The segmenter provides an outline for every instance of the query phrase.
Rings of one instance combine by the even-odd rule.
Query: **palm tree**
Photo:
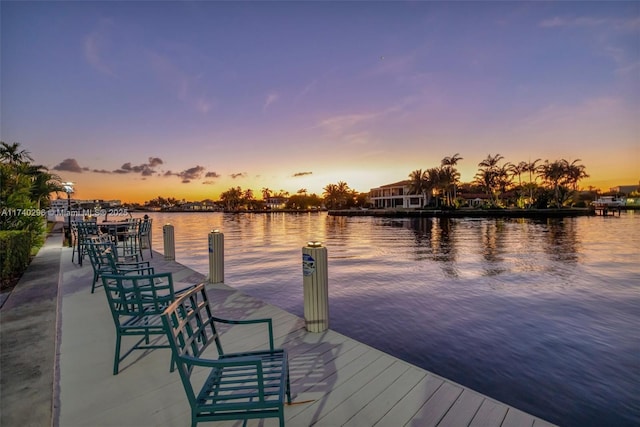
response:
[[[490,153],[486,158],[478,164],[480,169],[475,178],[475,182],[485,189],[486,194],[488,195],[493,205],[498,205],[496,191],[500,181],[499,179],[501,174],[500,168],[497,163],[505,157],[497,153],[494,157]]]
[[[490,154],[488,154],[487,158],[480,162],[478,165],[480,168],[491,169],[496,169],[499,161],[504,159],[503,155],[497,154],[494,157]]]
[[[464,159],[458,155],[460,154],[458,153],[457,153],[450,157],[445,157],[441,162],[441,166],[447,166],[454,167],[457,165],[458,161]]]
[[[562,207],[565,192],[561,188],[565,178],[568,164],[566,160],[563,159],[558,161],[550,162],[547,160],[540,168],[540,174],[542,178],[552,190],[553,194],[553,202],[556,207]]]
[[[506,166],[507,166],[510,173],[513,177],[518,177],[518,186],[522,186],[522,175],[527,169],[527,163],[523,161],[521,161],[516,165],[511,163],[507,163]]]
[[[349,187],[347,183],[343,181],[340,181],[336,184],[328,184],[324,189],[325,206],[330,209],[336,208],[339,209],[351,206],[355,203],[354,196],[354,192]]]
[[[31,190],[32,199],[36,204],[37,209],[41,208],[42,201],[47,201],[46,206],[50,199],[51,193],[63,191],[62,180],[58,175],[49,173],[44,167],[44,170],[39,170],[33,176]]]
[[[339,202],[340,194],[339,196],[338,186],[335,184],[329,184],[324,187],[324,191],[323,195],[325,204],[328,209],[333,209],[339,206]]]
[[[504,194],[509,190],[512,185],[512,180],[513,176],[511,172],[511,163],[506,163],[498,168],[496,178],[496,184],[499,191],[499,195]]]
[[[0,211],[5,208],[14,209],[32,209],[39,208],[41,199],[49,196],[50,192],[47,188],[43,194],[34,187],[34,183],[41,183],[40,180],[49,181],[48,177],[39,175],[44,172],[42,166],[35,166],[30,163],[32,159],[28,151],[20,149],[20,143],[6,144],[0,140]],[[25,230],[30,232],[33,245],[41,241],[44,228],[43,218],[38,215],[1,215],[0,220],[0,230]]]
[[[289,197],[290,193],[289,192],[282,189],[281,189],[276,193],[275,192],[274,197],[282,198],[286,198]]]
[[[535,182],[538,176],[539,168],[538,164],[542,159],[537,159],[532,162],[531,161],[527,162],[524,171],[529,173],[529,179],[528,183],[529,193],[529,206],[533,205],[533,192],[536,186]]]
[[[516,193],[517,197],[516,204],[519,207],[523,207],[525,202],[523,193],[522,174],[526,171],[527,163],[522,161],[517,164],[509,163],[505,165],[511,178],[518,177],[518,184],[516,188]]]
[[[422,207],[424,207],[426,203],[426,193],[429,188],[429,177],[426,171],[424,173],[421,168],[417,170],[415,170],[409,174],[410,182],[409,190],[409,194],[418,194],[422,195]]]
[[[272,191],[271,189],[264,187],[266,188],[262,188],[261,192],[264,201],[268,200],[271,196],[273,192]]]
[[[239,207],[242,200],[243,192],[240,186],[239,187],[231,188],[225,192],[221,193],[220,200],[224,203],[227,210],[235,210]]]
[[[585,170],[585,166],[576,163],[582,161],[579,159],[574,160],[574,161],[567,165],[567,179],[568,183],[574,191],[578,191],[578,182],[582,179],[590,177]]]
[[[427,178],[427,188],[428,200],[430,204],[430,197],[433,195],[439,195],[442,184],[441,174],[439,168],[431,168],[425,171]],[[438,207],[438,203],[439,197],[436,197],[436,207]]]
[[[458,161],[464,159],[457,153],[450,157],[445,157],[441,162],[441,166],[443,170],[443,180],[446,184],[445,187],[445,195],[448,207],[449,206],[453,205],[453,201],[457,198],[457,187],[460,178],[460,174],[455,167],[457,165]]]
[[[10,145],[0,140],[0,161],[11,164],[26,163],[34,160],[31,157],[29,152],[25,150],[20,150],[20,143],[15,142]]]
[[[339,181],[337,184],[337,188],[339,196],[339,206],[340,208],[344,207],[348,207],[351,190],[347,184],[347,183],[343,181]]]
[[[539,168],[538,164],[541,160],[542,159],[537,159],[532,162],[531,161],[527,163],[524,172],[529,172],[529,183],[534,182],[535,178],[536,177],[539,170]]]

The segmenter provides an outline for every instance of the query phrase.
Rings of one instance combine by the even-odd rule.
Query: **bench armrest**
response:
[[[227,357],[223,356],[218,359],[199,358],[185,355],[180,357],[184,362],[190,365],[208,367],[217,368],[233,366],[251,366],[262,367],[262,361],[260,357],[256,356],[235,356]]]
[[[149,261],[143,261],[141,262],[116,262],[116,266],[121,269],[134,269],[151,268]]]
[[[267,323],[269,338],[269,348],[272,352],[274,349],[274,342],[273,333],[272,318],[249,319],[239,320],[226,319],[213,316],[213,320],[220,323],[231,324],[238,324],[236,325],[246,324]]]
[[[155,274],[154,267],[145,266],[133,264],[115,264],[119,274],[125,275],[133,273],[137,275],[151,275]]]

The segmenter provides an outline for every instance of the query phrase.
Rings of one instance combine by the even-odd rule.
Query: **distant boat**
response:
[[[626,202],[624,199],[618,198],[614,196],[603,196],[599,198],[592,202],[592,205],[597,208],[620,207],[625,206]]]

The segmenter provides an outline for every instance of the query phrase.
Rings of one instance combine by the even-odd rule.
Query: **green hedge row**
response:
[[[11,279],[21,275],[29,264],[31,245],[31,232],[22,230],[10,231],[0,230],[0,280],[3,284],[8,283]]]

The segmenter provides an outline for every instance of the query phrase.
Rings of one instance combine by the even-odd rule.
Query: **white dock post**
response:
[[[173,225],[169,224],[165,224],[163,227],[164,254],[164,260],[175,260],[175,248],[174,229]]]
[[[219,283],[224,282],[224,234],[217,229],[210,232],[208,238],[209,266],[209,277],[208,279],[209,283]]]
[[[322,332],[329,328],[328,286],[327,250],[322,246],[320,242],[308,242],[306,246],[302,248],[302,259],[304,302],[304,314],[306,329],[310,332]]]

